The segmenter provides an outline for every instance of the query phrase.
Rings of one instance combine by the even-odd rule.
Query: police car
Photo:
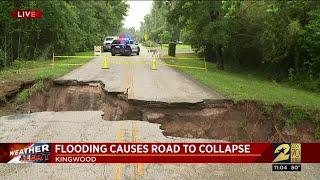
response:
[[[140,48],[138,44],[139,43],[137,43],[129,37],[125,35],[121,36],[119,36],[119,38],[113,41],[111,45],[111,52],[112,56],[115,56],[117,54],[123,55],[127,55],[131,56],[133,54],[139,55],[140,53]]]

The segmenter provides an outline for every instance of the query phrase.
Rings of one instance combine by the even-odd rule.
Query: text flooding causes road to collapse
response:
[[[104,153],[113,154],[121,154],[128,153],[133,154],[131,153],[140,154],[146,153],[153,154],[163,154],[186,153],[207,153],[230,154],[246,154],[251,153],[250,148],[250,144],[196,144],[198,145],[192,144],[56,144],[54,147],[55,153],[62,154],[86,153],[93,154],[93,153],[98,154]]]

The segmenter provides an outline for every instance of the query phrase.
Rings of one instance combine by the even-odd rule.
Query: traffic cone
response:
[[[156,60],[157,59],[153,58],[151,64],[151,69],[153,70],[157,70],[157,65]]]
[[[106,56],[103,63],[102,69],[109,69],[110,68],[110,64]]]

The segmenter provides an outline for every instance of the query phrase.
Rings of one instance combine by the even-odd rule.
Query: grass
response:
[[[50,60],[28,61],[15,61],[12,65],[12,66],[6,68],[0,71],[0,80],[11,79],[18,79],[23,81],[35,79],[52,78],[56,78],[61,76],[78,67],[80,67],[76,65],[68,66],[61,66],[64,64],[82,64],[88,62],[88,61],[93,58],[87,57],[89,58],[56,58],[55,65],[58,65],[56,66],[52,66],[52,61]],[[89,56],[93,55],[93,52],[83,52],[81,53],[76,53],[76,55],[83,56]]]
[[[284,84],[277,83],[273,81],[270,81],[263,77],[254,75],[251,73],[237,72],[225,70],[224,71],[216,69],[216,64],[207,62],[208,72],[204,70],[177,68],[179,70],[208,86],[226,97],[237,101],[246,100],[252,100],[261,102],[267,106],[264,106],[264,111],[271,116],[274,113],[271,105],[280,103],[284,106],[284,110],[289,114],[286,116],[275,116],[275,123],[277,127],[293,127],[305,120],[311,120],[315,125],[315,131],[314,136],[316,139],[320,139],[320,113],[314,114],[314,112],[319,112],[320,108],[320,94],[297,88]],[[166,63],[183,66],[204,67],[204,61],[196,57],[195,54],[176,54],[176,58],[165,60]],[[240,122],[241,129],[246,130],[246,121],[245,119]]]
[[[27,89],[25,89],[18,94],[17,97],[16,102],[19,104],[21,104],[27,101],[31,96],[37,92],[38,92],[44,89],[44,84],[43,80],[40,80],[37,82],[31,87]]]
[[[315,131],[315,137],[316,139],[320,139],[320,127],[317,127]]]
[[[253,100],[262,102],[268,105],[271,105],[276,103],[280,103],[288,107],[296,107],[310,109],[319,109],[320,105],[320,94],[315,93],[304,90],[291,87],[285,84],[281,84],[274,82],[269,81],[260,77],[256,77],[249,74],[238,73],[232,72],[226,70],[222,71],[217,69],[215,63],[207,63],[208,70],[207,74],[204,70],[186,69],[178,68],[183,72],[198,80],[204,84],[210,87],[226,97],[236,100]],[[190,66],[203,67],[204,65],[203,60],[195,59],[183,59],[184,55],[179,55],[178,53],[176,60],[170,62],[179,65],[183,65]],[[191,55],[188,57],[197,57]]]
[[[9,87],[19,83],[28,81],[32,80],[36,80],[36,83],[30,88],[24,90],[17,95],[16,103],[20,104],[27,101],[30,96],[36,92],[44,88],[43,80],[48,78],[53,79],[60,77],[66,74],[72,70],[79,67],[80,65],[85,63],[92,59],[91,57],[87,57],[83,58],[56,58],[55,65],[52,65],[52,60],[24,61],[15,61],[11,66],[4,69],[0,71],[0,85],[5,88],[1,89],[0,90],[5,90],[6,86]],[[76,55],[83,56],[89,56],[93,55],[93,52],[83,52],[81,53],[76,53]],[[64,65],[66,64],[81,64],[79,65]]]
[[[192,50],[191,45],[183,44],[177,44],[176,47],[176,51],[185,50],[190,50],[191,51]],[[162,44],[162,46],[157,46],[164,50],[168,50],[168,46],[170,45],[167,44]]]
[[[177,53],[179,51],[183,51],[190,50],[190,51],[192,50],[191,45],[183,44],[178,44],[176,45],[176,49]],[[170,45],[166,44],[162,44],[162,46],[158,45],[154,47],[152,47],[144,46],[148,49],[152,49],[156,47],[161,49],[162,50],[166,51],[168,50],[168,46]]]

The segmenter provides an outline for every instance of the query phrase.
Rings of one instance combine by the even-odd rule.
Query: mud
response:
[[[239,102],[227,101],[213,101],[207,100],[197,103],[171,103],[143,101],[128,99],[126,93],[109,93],[104,90],[104,85],[100,82],[89,82],[85,83],[72,81],[57,81],[48,83],[46,89],[30,98],[29,102],[18,108],[23,111],[28,112],[51,111],[76,111],[99,110],[103,111],[103,119],[112,121],[125,120],[135,120],[146,121],[154,123],[159,123],[164,135],[169,136],[197,138],[220,139],[230,141],[266,142],[281,142],[285,141],[304,142],[315,142],[314,134],[315,126],[312,122],[304,122],[303,126],[297,126],[289,128],[278,128],[275,122],[275,117],[286,116],[281,106],[277,105],[272,107],[272,114],[266,114],[264,105],[250,101]]]
[[[5,81],[4,81],[0,83],[1,87],[0,94],[0,107],[6,105],[6,102],[11,99],[15,97],[17,94],[18,93],[25,89],[29,88],[33,85],[34,85],[36,81],[34,80],[28,80],[30,81],[26,81],[18,82],[14,81],[10,83],[8,83]]]

